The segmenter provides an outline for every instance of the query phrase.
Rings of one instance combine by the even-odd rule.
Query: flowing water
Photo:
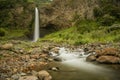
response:
[[[35,9],[35,24],[34,33],[34,37],[33,41],[36,42],[39,38],[39,14],[37,6]]]
[[[61,69],[58,71],[50,71],[51,75],[53,76],[53,80],[118,80],[120,79],[119,75],[120,73],[119,71],[115,71],[111,69],[109,69],[106,67],[105,67],[98,65],[93,64],[85,61],[86,56],[87,56],[89,55],[84,55],[84,54],[83,50],[80,49],[75,51],[71,51],[64,48],[60,48],[60,52],[59,50],[60,55],[59,56],[53,55],[54,56],[58,57],[62,59],[62,62],[57,62],[51,63],[51,66],[59,67]]]

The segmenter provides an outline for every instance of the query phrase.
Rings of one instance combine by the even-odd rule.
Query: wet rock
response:
[[[5,44],[1,46],[0,45],[0,49],[6,49],[4,50],[12,49],[13,48],[13,44],[11,43],[7,43]]]
[[[86,52],[90,50],[88,48],[84,48],[84,52]]]
[[[59,67],[53,67],[49,69],[53,71],[58,71],[59,69]]]
[[[55,59],[51,58],[46,59],[51,62],[54,61],[54,60]]]
[[[89,55],[86,59],[86,61],[96,61],[96,57],[95,54],[93,54]]]
[[[54,47],[51,51],[55,53],[59,53],[59,47]]]
[[[35,76],[22,76],[24,77],[20,77],[19,80],[37,80],[39,79]]]
[[[37,75],[40,80],[51,80],[52,78],[52,77],[47,71],[43,70],[41,71],[39,71]]]
[[[101,56],[95,61],[102,63],[120,63],[120,58],[119,57],[111,56]]]
[[[62,59],[58,57],[56,57],[55,56],[54,61],[62,61]]]

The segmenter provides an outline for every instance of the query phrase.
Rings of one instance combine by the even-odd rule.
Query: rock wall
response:
[[[98,7],[98,0],[54,0],[51,5],[47,5],[46,7],[42,7],[41,11],[40,9],[41,21],[42,24],[40,25],[43,27],[59,29],[69,27],[74,24],[74,21],[77,16],[77,18],[79,17],[81,19],[94,19],[93,12],[94,7]]]

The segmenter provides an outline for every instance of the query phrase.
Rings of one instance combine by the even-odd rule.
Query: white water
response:
[[[70,51],[69,49],[61,48],[60,47],[59,54],[61,55],[57,56],[63,60],[62,63],[62,64],[72,66],[70,67],[74,67],[78,69],[81,69],[88,72],[96,73],[100,72],[99,73],[103,71],[108,71],[108,69],[102,67],[94,64],[92,64],[88,62],[86,62],[86,58],[89,54],[88,55],[84,55],[84,51],[81,49],[79,49],[75,51]]]
[[[39,14],[37,6],[35,9],[35,24],[34,33],[34,37],[33,41],[36,42],[39,38]]]

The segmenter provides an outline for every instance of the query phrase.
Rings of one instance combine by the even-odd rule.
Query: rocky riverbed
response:
[[[75,50],[79,52],[83,52],[85,56],[86,55],[90,55],[86,58],[86,61],[94,61],[99,63],[103,63],[118,64],[119,66],[120,62],[120,50],[119,52],[120,44],[118,43],[114,44],[106,43],[100,43],[88,44],[76,46],[70,45],[66,45],[44,42],[35,42],[37,43],[32,42],[20,41],[14,40],[10,40],[12,41],[7,41],[0,43],[0,80],[51,80],[52,78],[52,77],[49,73],[50,70],[55,71],[61,70],[59,69],[61,68],[54,66],[48,66],[52,63],[57,62],[61,62],[62,60],[62,59],[57,57],[59,54],[60,47],[70,48],[69,49],[69,51],[75,51]]]

